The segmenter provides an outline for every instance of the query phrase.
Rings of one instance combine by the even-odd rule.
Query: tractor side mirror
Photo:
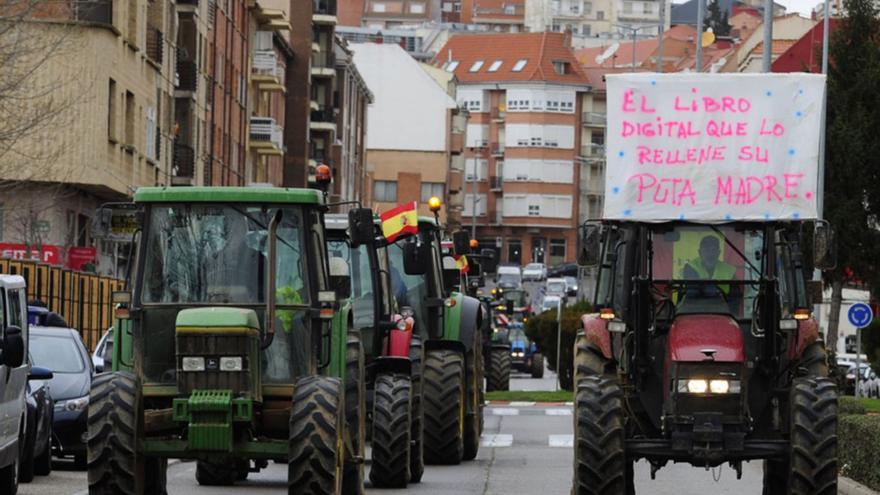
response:
[[[821,221],[816,224],[813,237],[814,243],[813,249],[814,257],[814,267],[824,270],[829,270],[835,268],[837,264],[834,233],[833,228],[826,221]]]
[[[6,327],[2,342],[2,354],[0,354],[0,364],[5,365],[12,368],[16,368],[22,365],[24,361],[24,343],[22,335],[22,331],[20,327],[13,325]]]
[[[587,267],[593,267],[597,266],[599,262],[600,244],[601,230],[599,225],[595,224],[585,224],[579,228],[578,247],[578,264]]]
[[[471,253],[470,241],[470,235],[467,231],[463,230],[458,231],[453,233],[453,246],[455,254],[460,255],[465,255]]]
[[[404,245],[403,253],[404,271],[407,275],[423,275],[427,273],[428,265],[430,258],[430,245],[426,243],[410,242]]]
[[[333,257],[329,259],[330,281],[331,286],[335,291],[337,295],[337,299],[346,299],[350,297],[351,293],[351,280],[348,263],[342,257]]]
[[[351,246],[355,248],[361,245],[370,244],[374,241],[375,237],[374,233],[375,229],[373,215],[373,211],[368,208],[357,208],[349,211],[348,215],[349,223],[349,233]]]
[[[821,280],[811,280],[806,282],[806,290],[808,298],[809,304],[821,304],[823,301],[823,284]]]

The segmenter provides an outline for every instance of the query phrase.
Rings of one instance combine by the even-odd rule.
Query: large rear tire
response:
[[[487,391],[504,391],[509,390],[509,384],[511,368],[511,359],[509,349],[499,348],[492,348],[490,351],[490,366],[487,376]]]
[[[625,422],[621,389],[616,379],[599,376],[584,376],[579,380],[576,397],[575,424],[575,448],[573,489],[573,495],[625,495],[632,492],[632,463],[627,460],[625,449]]]
[[[410,461],[410,483],[419,483],[424,473],[423,432],[423,372],[424,350],[420,336],[413,335],[410,346],[411,374],[411,408]]]
[[[409,375],[384,373],[376,377],[373,402],[372,463],[370,473],[370,479],[374,487],[395,488],[405,488],[410,479],[410,434],[411,381]]]
[[[163,459],[145,458],[136,451],[137,437],[141,427],[139,416],[142,405],[140,384],[132,373],[123,371],[97,374],[91,385],[88,414],[87,451],[89,495],[138,495],[142,493],[160,495],[166,494],[167,461]]]
[[[423,379],[424,453],[426,464],[459,464],[463,457],[466,389],[463,356],[458,352],[447,350],[431,350],[426,353]]]
[[[296,382],[290,419],[288,469],[288,495],[338,495],[342,492],[344,448],[344,392],[340,379],[319,376],[306,376]]]
[[[482,413],[483,409],[482,390],[483,383],[480,348],[478,342],[472,351],[466,354],[466,392],[467,404],[465,418],[463,460],[473,460],[478,455],[483,418]]]
[[[827,354],[825,347],[824,342],[818,341],[807,346],[803,353],[799,367],[806,369],[807,376],[818,377],[829,377],[829,370]]]
[[[544,359],[543,354],[539,353],[534,353],[532,358],[531,367],[531,378],[543,378],[544,372]]]
[[[345,402],[347,432],[351,442],[351,451],[347,457],[344,467],[343,484],[343,493],[347,495],[359,495],[363,493],[365,444],[366,389],[364,375],[364,354],[360,336],[357,331],[349,330],[347,334],[346,351]]]
[[[832,380],[819,377],[805,377],[795,379],[792,385],[790,402],[791,412],[790,461],[789,494],[794,495],[833,495],[837,493],[837,420],[838,412],[836,387]]]

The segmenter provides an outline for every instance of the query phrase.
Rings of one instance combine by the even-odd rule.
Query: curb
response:
[[[840,476],[838,479],[838,494],[845,495],[877,495],[879,493],[849,478]]]

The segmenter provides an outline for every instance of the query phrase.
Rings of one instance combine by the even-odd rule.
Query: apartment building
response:
[[[439,22],[441,18],[441,5],[440,0],[363,0],[363,9],[359,25],[374,28],[394,28],[404,26],[416,26],[429,22]],[[347,18],[352,15],[348,14]]]
[[[460,22],[466,24],[496,32],[520,32],[524,30],[525,22],[525,0],[460,0]],[[459,8],[453,3],[451,8]]]
[[[368,106],[373,102],[373,96],[354,61],[353,53],[344,41],[336,40],[336,72],[334,96],[337,105],[337,138],[332,148],[333,178],[332,201],[362,201],[366,195],[366,126]]]
[[[459,208],[454,201],[450,204],[449,198],[460,196],[463,161],[461,157],[464,123],[456,113],[458,106],[443,87],[421,68],[419,64],[398,45],[364,43],[350,45],[357,66],[374,95],[373,103],[369,107],[367,130],[367,192],[365,204],[381,212],[407,202],[418,201],[420,214],[431,215],[426,202],[433,196],[443,198],[446,205],[440,219],[446,221],[447,215]]]
[[[526,0],[525,9],[525,25],[530,32],[554,31],[559,32],[570,30],[574,34],[576,45],[585,38],[608,38],[616,36],[631,37],[634,29],[638,38],[658,36],[661,20],[667,30],[670,25],[671,9],[672,1],[660,0],[634,1],[626,0]],[[665,16],[661,16],[661,9],[666,9]]]
[[[482,246],[499,249],[502,261],[523,264],[534,261],[554,264],[574,259],[579,209],[580,153],[584,137],[581,132],[584,107],[583,95],[591,90],[589,81],[575,58],[565,33],[536,33],[460,35],[452,37],[436,57],[435,65],[455,74],[458,84],[457,100],[471,113],[467,130],[464,208],[461,220],[466,227],[476,217],[476,235]]]

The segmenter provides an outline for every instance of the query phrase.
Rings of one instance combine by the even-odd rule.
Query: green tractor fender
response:
[[[475,334],[479,332],[482,318],[479,300],[454,291],[448,298],[456,302],[452,305],[444,306],[444,319],[443,340],[459,342],[463,345],[465,351],[470,351],[474,344]]]
[[[350,299],[346,299],[340,302],[340,307],[331,321],[330,352],[330,360],[326,375],[345,379],[347,334],[352,320],[352,305]]]
[[[113,340],[114,342],[111,366],[112,371],[125,371],[134,372],[134,362],[133,335],[132,320],[128,319],[115,319],[113,330]]]

